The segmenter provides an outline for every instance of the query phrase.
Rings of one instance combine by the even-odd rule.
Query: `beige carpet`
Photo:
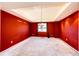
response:
[[[60,39],[59,38],[55,38],[51,37],[52,38],[42,37],[29,37],[29,38],[11,47],[6,50],[1,52],[0,55],[2,56],[6,55],[4,56],[78,56],[79,55],[78,51],[77,51],[73,48]]]

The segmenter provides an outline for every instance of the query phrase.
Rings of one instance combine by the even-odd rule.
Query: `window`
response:
[[[38,23],[38,32],[47,32],[47,23]]]

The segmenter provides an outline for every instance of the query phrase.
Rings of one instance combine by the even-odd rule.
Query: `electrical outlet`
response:
[[[68,40],[66,37],[66,42]]]
[[[13,42],[14,41],[11,41],[11,45]]]

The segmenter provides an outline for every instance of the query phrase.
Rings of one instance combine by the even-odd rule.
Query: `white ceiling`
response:
[[[42,22],[40,21],[44,22],[48,22],[53,21],[54,22],[55,21],[59,21],[66,17],[67,16],[78,10],[79,10],[78,5],[79,7],[79,3],[75,3],[65,2],[52,2],[46,3],[48,2],[44,3],[46,2],[42,3],[39,3],[35,2],[37,3],[32,2],[34,3],[30,2],[21,2],[19,3],[15,2],[17,3],[9,2],[11,3],[7,2],[5,3],[0,3],[1,5],[1,9],[15,15],[28,21],[35,22]],[[42,12],[41,10],[42,7]]]

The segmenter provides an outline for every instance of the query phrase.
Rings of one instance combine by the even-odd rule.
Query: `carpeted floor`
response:
[[[29,37],[29,38],[11,47],[1,52],[0,55],[2,56],[6,55],[4,56],[78,56],[79,55],[78,51],[77,51],[73,48],[63,41],[61,39],[57,38],[49,37],[51,38],[43,37]]]

